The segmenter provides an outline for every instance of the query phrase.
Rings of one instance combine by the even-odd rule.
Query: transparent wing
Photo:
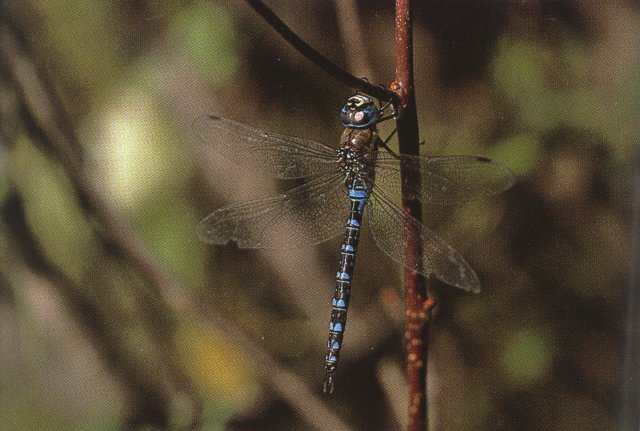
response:
[[[328,173],[337,170],[337,155],[334,149],[314,141],[265,132],[235,121],[215,116],[202,116],[194,122],[193,129],[202,142],[210,149],[241,165],[276,178],[285,179],[300,178]]]
[[[477,276],[473,270],[460,254],[444,241],[414,218],[406,214],[397,206],[390,201],[381,191],[374,188],[368,204],[368,211],[369,223],[375,240],[380,249],[395,261],[423,275],[433,275],[444,282],[467,291],[479,292],[480,284]],[[423,247],[422,260],[407,260],[404,255],[403,236],[406,231],[416,231]]]
[[[222,245],[234,240],[240,248],[270,248],[287,249],[324,242],[340,233],[349,209],[349,201],[345,190],[342,186],[342,175],[335,173],[322,176],[280,195],[272,197],[229,206],[216,210],[201,221],[197,228],[198,237],[205,242]]]
[[[437,157],[400,155],[398,159],[385,151],[379,151],[376,157],[376,186],[392,197],[400,194],[400,164],[404,163],[410,176],[414,172],[421,173],[421,188],[409,188],[409,198],[421,198],[422,202],[436,204],[451,204],[480,198],[505,191],[514,184],[514,175],[504,166],[494,161],[484,157],[466,155]]]

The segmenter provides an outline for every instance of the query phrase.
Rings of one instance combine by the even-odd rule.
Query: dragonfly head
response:
[[[340,118],[343,126],[358,129],[365,129],[374,127],[379,118],[379,111],[372,98],[362,95],[355,95],[350,97],[340,111]]]

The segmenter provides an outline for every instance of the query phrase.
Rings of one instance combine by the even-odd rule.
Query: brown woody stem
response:
[[[406,323],[405,342],[408,389],[408,431],[423,431],[428,429],[427,410],[427,391],[426,391],[428,312],[434,305],[434,301],[428,297],[425,278],[418,273],[406,268],[404,280],[406,295]],[[399,147],[401,154],[419,155],[419,137],[413,80],[413,50],[411,0],[396,0],[395,36],[396,44],[396,74],[393,88],[400,98],[401,114],[397,121]],[[420,171],[410,166],[401,166],[402,194],[402,203],[404,211],[421,221],[421,202],[415,198],[409,198],[408,189],[415,189],[421,184]],[[404,229],[405,237],[405,260],[411,262],[420,261],[423,247],[419,233],[410,229]]]

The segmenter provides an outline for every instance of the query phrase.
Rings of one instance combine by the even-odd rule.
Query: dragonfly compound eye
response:
[[[379,111],[372,99],[370,97],[361,95],[356,95],[351,97],[350,97],[340,111],[340,118],[343,126],[358,129],[364,129],[374,127],[379,117]]]

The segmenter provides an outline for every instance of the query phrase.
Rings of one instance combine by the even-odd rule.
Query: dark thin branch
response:
[[[425,278],[417,272],[405,268],[405,275],[404,279],[406,296],[405,302],[406,320],[405,342],[408,390],[408,431],[423,431],[428,429],[426,379],[427,365],[427,355],[428,313],[434,305],[434,300],[428,297]],[[395,36],[396,42],[396,74],[393,88],[400,98],[403,114],[397,121],[399,149],[402,154],[419,155],[419,137],[413,80],[413,60],[412,11],[411,0],[396,0]],[[420,189],[421,180],[418,166],[401,165],[402,194],[403,210],[421,222],[422,205],[418,198],[409,198],[408,190]],[[409,228],[404,230],[405,256],[407,262],[421,262],[423,245],[418,232]]]
[[[351,88],[357,89],[380,100],[389,101],[395,106],[399,106],[399,98],[395,93],[382,86],[375,85],[363,79],[354,76],[320,53],[304,41],[287,26],[275,13],[259,0],[246,0],[247,3],[275,30],[295,49],[303,56],[315,64],[327,73]]]

